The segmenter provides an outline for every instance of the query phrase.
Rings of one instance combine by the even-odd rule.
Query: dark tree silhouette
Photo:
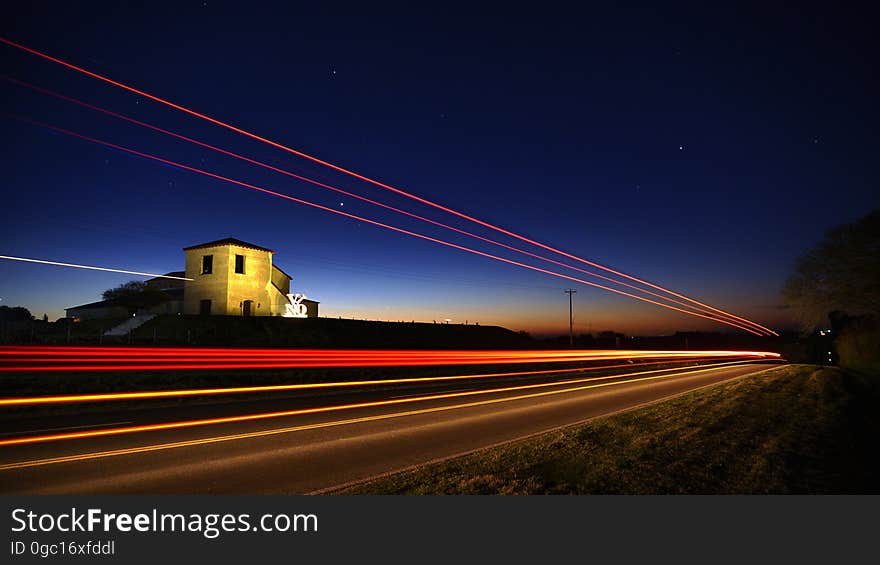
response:
[[[0,322],[15,322],[28,321],[33,319],[31,312],[27,309],[23,307],[11,307],[3,305],[5,306],[0,306]]]
[[[829,314],[834,311],[845,313],[850,316],[880,316],[880,210],[876,210],[863,218],[851,224],[839,226],[828,231],[820,244],[800,257],[797,261],[795,271],[786,282],[783,291],[784,300],[799,313],[804,328],[810,330],[827,323]]]
[[[146,309],[157,305],[169,299],[168,296],[143,282],[137,281],[131,281],[118,286],[104,291],[102,295],[104,299],[116,305],[128,308],[129,313],[133,313],[140,309]]]

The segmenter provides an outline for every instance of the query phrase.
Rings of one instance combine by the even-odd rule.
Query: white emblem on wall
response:
[[[284,317],[305,318],[307,317],[307,308],[305,304],[302,304],[302,300],[307,299],[306,295],[297,293],[298,294],[286,294],[289,303],[285,305],[285,310]]]

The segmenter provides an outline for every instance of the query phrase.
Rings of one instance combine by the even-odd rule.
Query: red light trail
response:
[[[691,304],[591,271],[587,270],[534,253],[415,214],[315,180],[247,157],[159,127],[101,107],[7,76],[5,79],[9,82],[58,99],[167,135],[181,140],[305,182],[405,215],[506,249],[598,278],[690,309],[694,308]],[[696,309],[696,311],[718,317],[709,311]],[[737,322],[725,314],[723,318]]]
[[[389,413],[369,415],[344,419],[294,425],[233,434],[219,435],[166,443],[156,443],[106,451],[89,452],[0,464],[0,471],[4,471],[80,461],[90,461],[111,457],[138,454],[158,451],[285,434],[308,430],[341,426],[463,409],[528,399],[542,398],[584,390],[623,385],[644,381],[650,381],[677,376],[663,374],[644,377],[639,376],[663,371],[644,371],[625,375],[615,375],[620,378],[629,377],[637,377],[624,380],[587,384],[569,388],[537,392],[493,399],[479,400],[456,404],[428,407]],[[706,372],[722,366],[731,366],[737,363],[720,363],[706,368],[687,371],[686,375]],[[22,439],[37,438],[36,441],[26,441],[21,443],[37,443],[59,439],[79,439],[77,438],[47,438],[47,436],[30,436]],[[153,430],[134,430],[130,428],[116,428],[121,433],[128,433]],[[244,416],[245,421],[261,419],[258,414]],[[353,408],[351,406],[344,406],[339,409]],[[205,421],[199,421],[199,426]],[[103,435],[116,435],[112,433]]]
[[[17,117],[17,119],[74,137],[178,168],[196,173],[252,190],[271,195],[338,215],[445,246],[527,269],[580,283],[672,310],[726,324],[760,336],[762,333],[749,327],[724,319],[687,310],[630,293],[546,269],[538,267],[457,244],[345,212],[238,180],[113,143],[74,132],[66,129],[25,118]]]
[[[406,197],[535,246],[605,271],[676,297],[735,320],[757,329],[751,333],[767,332],[771,335],[779,335],[771,329],[757,323],[703,303],[655,284],[574,255],[534,240],[400,189],[271,140],[183,106],[102,75],[4,38],[0,36],[0,41],[10,46],[141,96],[276,148]],[[573,280],[601,288],[608,288],[571,278]],[[700,316],[720,321],[718,317]]]
[[[426,409],[431,411],[458,408],[498,402],[508,402],[522,399],[561,394],[592,388],[620,385],[638,381],[676,377],[675,373],[669,375],[656,373],[664,373],[681,370],[681,368],[668,369],[595,377],[589,377],[559,381],[456,392],[431,394],[420,396],[307,408],[215,418],[188,420],[85,431],[19,437],[0,440],[0,447],[127,434],[271,419],[365,408],[407,404],[436,400],[441,400],[538,389],[571,385],[581,385],[574,387],[482,401],[460,405]],[[711,365],[707,368],[695,369],[686,372],[685,374],[704,372],[722,366],[736,365],[737,361]],[[612,379],[626,379],[618,381],[589,384],[601,380],[607,381]],[[384,418],[388,415],[379,415],[372,418]],[[0,469],[9,468],[1,465]],[[653,375],[645,377],[641,375]]]
[[[656,361],[637,363],[619,363],[612,365],[592,366],[575,368],[462,375],[350,381],[339,381],[278,385],[247,386],[193,389],[154,390],[133,392],[69,394],[65,395],[0,398],[0,406],[12,406],[93,402],[121,401],[139,399],[176,398],[195,396],[207,396],[292,391],[377,386],[437,383],[465,380],[491,380],[507,377],[589,372],[607,369],[641,367],[689,360],[677,359],[672,361]],[[710,361],[720,359],[712,357],[700,361]],[[606,378],[612,378],[617,375],[611,375]]]
[[[0,373],[103,371],[161,371],[165,370],[343,368],[392,366],[400,367],[575,362],[619,360],[700,360],[729,358],[744,359],[772,359],[781,357],[777,353],[754,351],[653,351],[631,350],[532,351],[408,350],[319,350],[222,348],[202,349],[196,348],[94,347],[13,347],[0,347]]]

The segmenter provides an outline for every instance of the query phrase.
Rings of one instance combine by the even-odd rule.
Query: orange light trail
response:
[[[132,426],[85,431],[22,437],[0,440],[0,447],[128,434],[262,420],[294,416],[324,413],[355,409],[386,406],[473,396],[570,385],[596,381],[639,376],[640,378],[608,383],[604,383],[493,400],[469,404],[464,406],[484,404],[559,394],[603,386],[612,386],[639,381],[673,377],[678,375],[658,375],[647,377],[641,375],[678,371],[685,375],[713,370],[723,366],[742,365],[741,360],[711,365],[704,369],[684,370],[678,368],[644,371],[619,375],[612,375],[524,385],[479,390],[436,394],[423,396],[356,403],[235,416]]]
[[[595,384],[557,391],[548,391],[524,395],[428,408],[339,420],[219,436],[167,443],[150,445],[99,452],[95,452],[32,460],[4,464],[0,464],[0,471],[99,459],[110,457],[137,454],[172,449],[262,437],[332,427],[434,413],[540,397],[594,388],[611,386],[652,379],[649,377],[617,382]],[[689,373],[704,372],[702,370]]]
[[[744,351],[643,351],[636,350],[528,351],[478,351],[336,350],[256,349],[227,348],[209,349],[185,348],[123,348],[101,347],[87,348],[37,347],[0,347],[0,373],[41,372],[134,371],[321,368],[398,367],[539,363],[562,362],[585,362],[615,360],[703,359],[716,358],[778,358],[779,354],[768,352]]]
[[[0,398],[0,406],[13,406],[115,401],[221,395],[340,388],[361,387],[382,385],[417,384],[475,379],[479,380],[492,378],[582,372],[587,372],[608,369],[647,366],[669,363],[671,361],[656,361],[630,364],[621,364],[562,369],[447,376],[353,381],[340,381],[283,385],[251,386],[196,389],[161,390],[137,392],[83,394],[6,398]]]
[[[230,124],[102,75],[2,37],[0,41],[10,46],[112,85],[144,97],[229,130],[329,168],[451,214],[490,229],[541,248],[652,288],[737,320],[759,330],[777,336],[775,331],[757,323],[703,303],[655,284],[574,255],[518,234],[395,187],[268,139]]]
[[[30,83],[6,76],[7,81],[25,88],[107,115],[219,153],[301,181],[309,183],[427,223],[509,250],[597,278],[688,308],[695,308],[690,304],[629,283],[572,265],[464,230],[399,208],[382,203],[348,191],[233,152],[133,118]],[[706,310],[696,310],[706,314],[712,314]],[[724,313],[723,318],[734,320]]]
[[[328,212],[438,244],[527,269],[576,282],[672,310],[732,326],[756,335],[764,335],[759,331],[728,320],[687,310],[603,285],[481,251],[429,236],[345,212],[221,175],[150,154],[51,125],[24,118],[18,118],[24,121],[81,139],[125,152],[236,185],[245,188],[271,195]]]
[[[496,356],[536,356],[560,359],[589,355],[598,358],[606,356],[675,355],[732,355],[775,356],[777,353],[762,351],[713,350],[630,350],[620,349],[598,350],[455,350],[432,350],[410,349],[399,350],[377,349],[307,349],[209,347],[200,348],[192,347],[153,347],[131,346],[109,347],[81,346],[0,346],[0,355],[12,356],[29,355],[54,356],[128,356],[137,353],[152,356],[177,356],[181,354],[206,357],[234,355],[238,356],[247,355],[260,356],[264,355],[317,356],[337,355],[342,356],[384,356],[390,354],[428,357],[435,356],[445,357],[449,355],[479,357]]]

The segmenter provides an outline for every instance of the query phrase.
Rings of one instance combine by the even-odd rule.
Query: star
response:
[[[681,151],[683,151],[684,147],[683,145],[680,145],[678,149]]]

